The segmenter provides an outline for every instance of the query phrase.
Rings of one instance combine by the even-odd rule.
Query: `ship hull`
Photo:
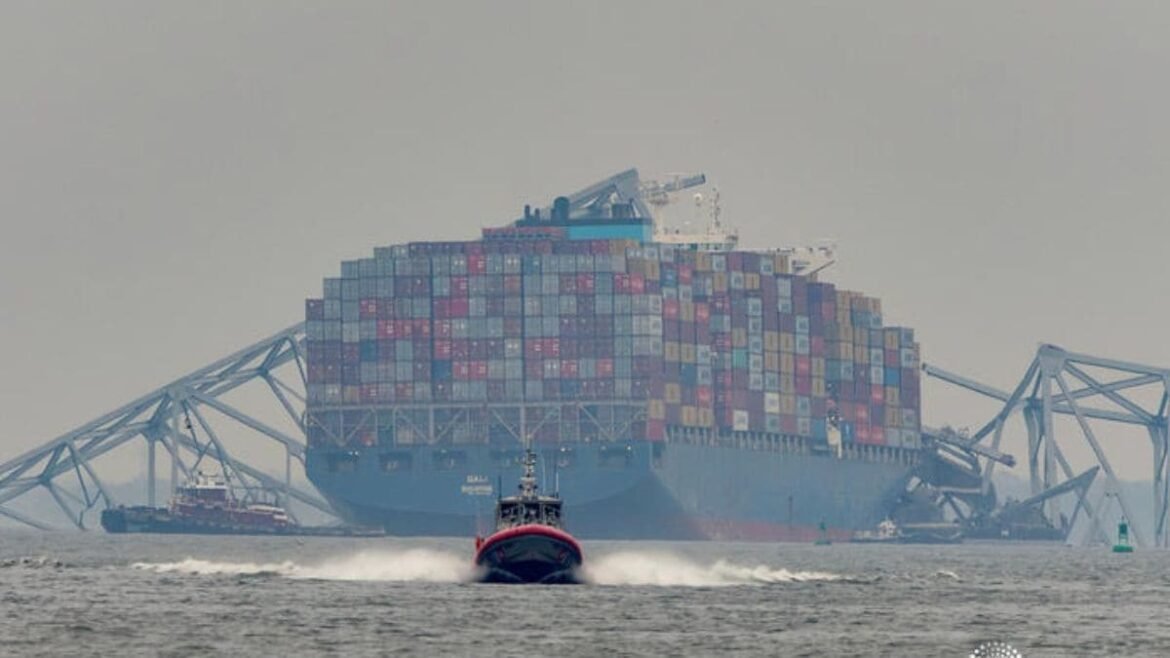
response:
[[[374,537],[385,534],[380,525],[376,527],[277,525],[250,525],[216,522],[200,519],[187,519],[174,516],[165,508],[135,506],[111,508],[102,511],[100,522],[104,530],[112,534],[133,534],[138,533],[161,534],[234,535],[319,536]]]
[[[483,541],[477,549],[473,564],[480,570],[481,582],[512,583],[571,584],[580,582],[578,571],[582,563],[582,552],[577,542],[568,534],[558,529],[541,525],[525,525],[499,531]]]
[[[619,460],[600,456],[600,446],[576,446],[571,460],[556,467],[547,459],[540,470],[564,498],[566,522],[574,535],[581,538],[776,541],[812,541],[826,534],[831,540],[848,540],[856,530],[871,528],[884,519],[908,480],[912,466],[907,459],[853,460],[822,454],[772,452],[732,447],[669,444],[632,441]],[[328,450],[309,449],[306,471],[318,489],[356,523],[382,525],[392,535],[468,536],[490,515],[497,489],[481,483],[512,482],[520,475],[518,466],[494,463],[487,448],[467,447],[460,467],[437,470],[418,468],[403,472],[382,472],[377,449],[360,450],[346,473],[331,470]],[[413,464],[428,464],[430,448],[416,446]],[[828,533],[818,530],[823,522]]]

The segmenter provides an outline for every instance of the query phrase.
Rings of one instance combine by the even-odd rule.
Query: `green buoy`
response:
[[[826,546],[831,545],[831,541],[828,536],[827,527],[824,521],[821,521],[818,526],[819,530],[819,537],[815,540],[814,545],[821,546]]]
[[[1124,518],[1118,525],[1118,536],[1117,543],[1113,545],[1112,552],[1117,553],[1132,553],[1134,549],[1129,542],[1128,522]]]

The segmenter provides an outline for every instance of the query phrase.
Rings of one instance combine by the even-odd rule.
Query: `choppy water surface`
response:
[[[794,656],[969,656],[982,641],[1009,642],[1025,656],[1170,656],[1170,627],[1162,613],[1170,590],[1170,553],[1149,551],[1119,557],[1101,549],[1076,549],[1054,546],[827,546],[703,543],[585,542],[589,586],[516,586],[469,584],[470,540],[209,537],[43,533],[0,530],[0,653],[68,655],[314,655],[328,652],[347,655],[713,655],[725,653]]]

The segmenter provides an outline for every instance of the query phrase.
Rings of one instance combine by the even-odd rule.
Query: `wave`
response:
[[[62,561],[58,559],[45,556],[25,556],[16,558],[8,558],[0,560],[0,568],[12,568],[16,567],[31,568],[62,568],[68,566]]]
[[[156,563],[141,562],[133,564],[131,568],[158,573],[170,573],[203,575],[277,576],[298,579],[349,581],[426,582],[464,582],[472,579],[474,572],[465,556],[427,549],[411,549],[399,551],[363,551],[352,555],[324,560],[317,563],[300,564],[291,560],[272,563],[211,561],[189,557],[178,562]]]
[[[842,575],[818,571],[794,571],[762,565],[744,566],[721,559],[706,565],[669,553],[632,551],[603,555],[586,564],[583,575],[588,582],[600,585],[635,585],[708,587],[746,585],[759,585],[815,581],[839,581],[845,579]]]

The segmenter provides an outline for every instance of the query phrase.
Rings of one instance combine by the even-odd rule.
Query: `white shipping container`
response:
[[[766,392],[764,395],[764,404],[765,412],[769,414],[780,414],[780,396],[778,392]]]
[[[750,417],[747,410],[733,410],[733,431],[748,431],[750,424]]]
[[[792,295],[792,286],[791,279],[784,277],[776,277],[777,295],[780,299],[790,300]]]

